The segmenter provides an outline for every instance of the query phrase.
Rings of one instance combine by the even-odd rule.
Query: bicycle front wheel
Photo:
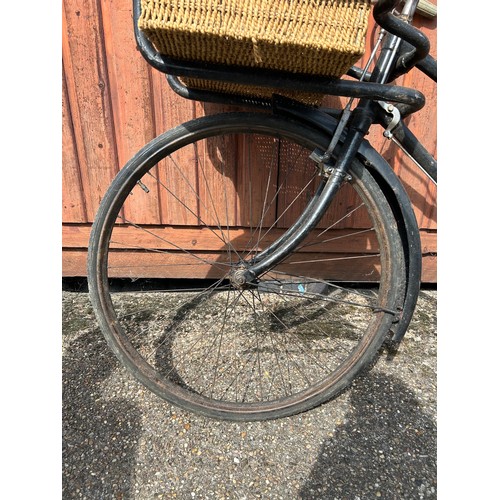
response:
[[[233,113],[196,119],[163,134],[144,147],[119,173],[102,201],[92,229],[89,247],[88,273],[90,296],[101,328],[114,353],[136,378],[163,399],[189,410],[220,419],[249,420],[276,418],[307,410],[337,395],[374,358],[398,312],[399,297],[404,278],[404,262],[397,227],[386,199],[371,175],[358,161],[354,161],[346,181],[319,224],[292,253],[242,288],[233,279],[235,271],[246,267],[263,253],[270,253],[318,191],[321,176],[309,156],[313,149],[327,147],[328,139],[314,129],[269,114]],[[131,291],[130,287],[115,288],[113,278],[164,278],[165,290]]]

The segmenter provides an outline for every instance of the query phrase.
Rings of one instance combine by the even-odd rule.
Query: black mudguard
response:
[[[372,147],[368,141],[364,140],[358,152],[358,157],[369,170],[378,183],[388,200],[396,220],[403,245],[406,263],[406,281],[401,313],[393,328],[391,341],[396,344],[401,341],[411,320],[417,301],[421,283],[422,261],[421,243],[419,230],[414,211],[408,196],[399,179],[385,159]],[[331,138],[338,123],[337,119],[323,111],[301,105],[287,99],[280,105],[280,100],[274,101],[274,110],[277,114],[291,116],[295,119],[324,132]],[[343,137],[339,140],[343,142]]]
[[[397,342],[401,341],[411,320],[417,301],[421,283],[422,258],[420,234],[414,211],[408,196],[399,179],[384,158],[370,145],[368,141],[365,141],[359,151],[360,156],[388,199],[397,223],[404,250],[406,265],[406,288],[403,308],[399,322],[395,324],[392,330],[393,334],[392,341]]]

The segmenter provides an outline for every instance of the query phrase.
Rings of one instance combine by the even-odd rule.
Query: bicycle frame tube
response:
[[[416,137],[403,122],[400,122],[396,128],[392,130],[392,133],[395,144],[409,157],[415,162],[418,167],[422,169],[433,182],[437,183],[437,163],[433,156],[429,153]]]
[[[392,12],[394,8],[398,5],[399,0],[379,0],[373,10],[373,16],[378,25],[394,36],[388,38],[391,40],[395,37],[398,47],[401,40],[406,42],[412,46],[412,49],[399,55],[394,65],[392,62],[384,65],[380,75],[377,73],[376,78],[371,81],[385,82],[392,81],[399,76],[406,73],[418,63],[428,56],[430,48],[430,43],[427,37],[419,30],[406,21],[411,21],[418,0],[406,0],[400,18],[396,17]]]

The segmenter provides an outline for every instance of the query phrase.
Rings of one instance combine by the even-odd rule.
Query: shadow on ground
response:
[[[372,371],[357,382],[350,390],[350,407],[342,424],[336,427],[334,437],[323,442],[316,462],[301,489],[300,499],[363,499],[370,498],[405,499],[436,498],[436,426],[419,404],[413,392],[396,378]]]
[[[193,498],[244,499],[360,500],[371,499],[436,499],[435,348],[435,295],[423,292],[419,300],[419,308],[399,354],[394,359],[383,352],[372,370],[355,381],[351,388],[337,399],[308,412],[288,418],[266,422],[236,423],[211,420],[183,411],[160,400],[130,378],[112,354],[98,328],[86,293],[63,293],[63,453],[62,498],[113,499]]]
[[[117,397],[110,401],[102,397],[102,386],[118,364],[103,341],[101,333],[94,329],[80,335],[71,342],[63,359],[63,438],[62,459],[63,463],[62,492],[63,498],[111,498],[115,499],[130,498],[130,492],[134,482],[133,476],[135,464],[137,440],[141,433],[140,416],[135,406],[125,399]]]

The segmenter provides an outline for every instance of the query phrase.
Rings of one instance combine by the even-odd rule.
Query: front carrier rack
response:
[[[183,97],[193,100],[241,105],[255,105],[261,107],[272,107],[272,99],[235,94],[223,94],[214,91],[188,88],[178,77],[192,78],[287,90],[295,92],[314,93],[389,102],[399,106],[403,117],[420,110],[425,104],[425,96],[417,90],[387,83],[416,66],[437,82],[436,62],[429,54],[429,41],[422,32],[403,21],[391,12],[399,2],[395,0],[380,0],[374,8],[373,13],[376,22],[385,30],[403,40],[397,62],[390,75],[380,73],[376,68],[370,73],[364,75],[365,81],[359,81],[363,73],[361,69],[353,66],[346,74],[359,80],[349,80],[340,78],[315,76],[258,68],[248,68],[174,59],[158,52],[142,30],[138,26],[138,21],[141,14],[141,0],[133,0],[134,33],[139,51],[148,63],[154,68],[167,75],[167,81],[174,91]],[[387,57],[394,57],[394,49],[386,46],[381,49],[387,51]]]

